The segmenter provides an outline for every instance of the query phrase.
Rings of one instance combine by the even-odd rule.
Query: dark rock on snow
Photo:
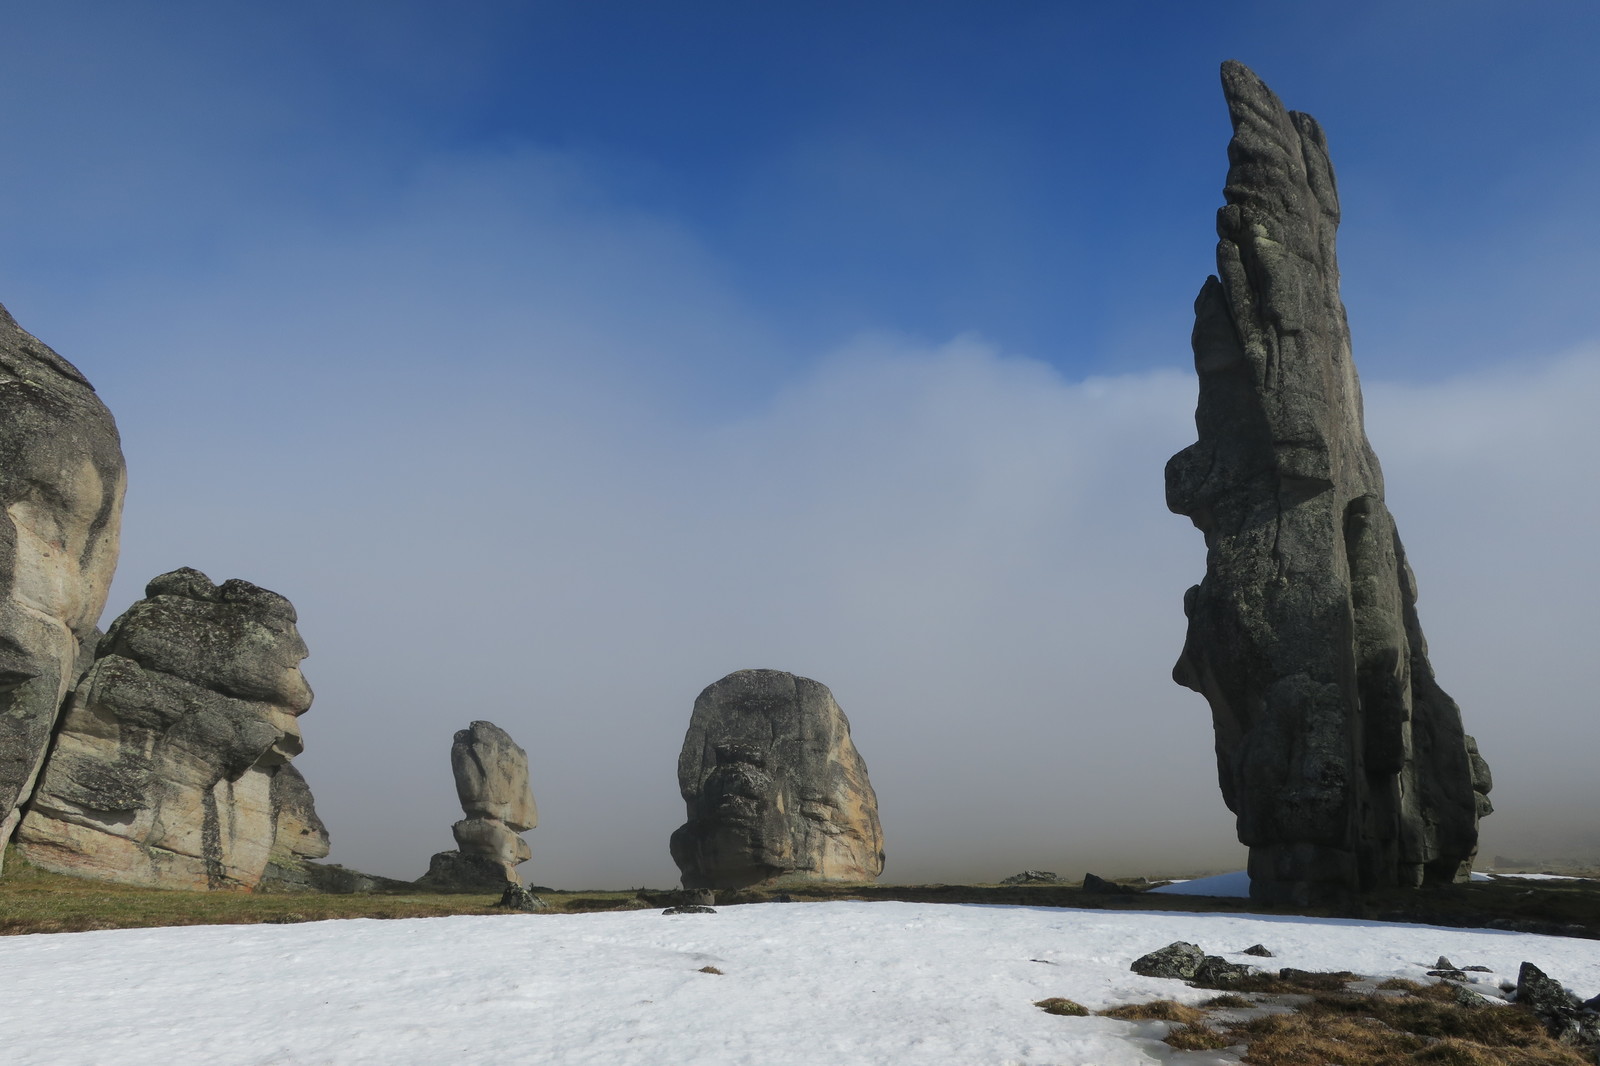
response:
[[[1230,962],[1220,956],[1206,955],[1196,969],[1192,979],[1197,984],[1210,987],[1227,987],[1253,972],[1251,966]]]
[[[1206,958],[1205,953],[1195,944],[1179,941],[1137,959],[1129,966],[1132,971],[1144,976],[1187,980],[1193,978]]]
[[[1019,873],[1005,878],[998,883],[1005,885],[1032,884],[1055,884],[1060,883],[1061,879],[1056,873],[1050,871],[1036,870],[1026,870]]]
[[[65,698],[87,665],[97,640],[96,624],[103,609],[117,559],[126,474],[116,423],[89,383],[76,368],[23,328],[0,306],[0,843],[10,841],[39,777]]]
[[[688,821],[671,835],[670,848],[685,887],[722,889],[772,883],[874,880],[883,870],[884,854],[875,796],[864,763],[851,740],[849,722],[825,685],[781,670],[738,670],[706,688],[696,700],[678,764],[680,790],[687,807]]]
[[[1240,953],[1257,957],[1275,957],[1274,953],[1272,952],[1263,945],[1258,943],[1244,950]]]
[[[1491,780],[1455,704],[1434,679],[1416,609],[1417,586],[1384,499],[1383,475],[1364,433],[1360,392],[1339,288],[1335,244],[1340,206],[1323,131],[1311,116],[1291,111],[1244,65],[1228,62],[1221,75],[1233,126],[1224,206],[1218,213],[1217,273],[1199,291],[1192,342],[1199,383],[1198,441],[1170,459],[1166,473],[1168,505],[1204,532],[1208,551],[1205,579],[1184,596],[1189,632],[1173,678],[1207,697],[1212,711],[1221,789],[1250,854],[1251,896],[1259,902],[1336,901],[1363,890],[1461,880],[1468,875]]]
[[[288,599],[237,578],[217,586],[197,570],[183,568],[152,579],[142,598],[112,624],[65,710],[54,747],[16,838],[21,852],[33,864],[57,872],[163,888],[255,888],[271,864],[291,867],[328,854],[328,838],[304,780],[288,764],[303,749],[297,717],[310,707],[313,694],[298,665],[308,655]]]
[[[701,914],[715,914],[716,912],[712,907],[695,904],[682,904],[665,909],[662,915]]]
[[[1516,1002],[1532,1011],[1545,1027],[1551,1037],[1561,1043],[1592,1053],[1600,1047],[1600,1015],[1534,964],[1524,961],[1521,966],[1515,993]]]

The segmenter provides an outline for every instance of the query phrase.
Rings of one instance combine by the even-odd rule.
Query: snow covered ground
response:
[[[1031,1005],[1044,997],[1066,996],[1092,1009],[1158,997],[1196,1003],[1215,994],[1129,972],[1131,959],[1180,938],[1225,956],[1261,941],[1278,955],[1266,964],[1418,978],[1443,954],[1458,964],[1491,966],[1485,986],[1515,978],[1520,962],[1530,960],[1586,997],[1600,991],[1600,946],[1592,941],[1489,931],[1304,918],[879,902],[734,905],[711,915],[664,916],[656,911],[567,915],[516,915],[113,931],[0,937],[0,1058],[10,1066],[178,1066],[486,1064],[781,1066],[999,1066],[1231,1061],[1217,1053],[1176,1053],[1159,1042],[1162,1024],[1051,1016]]]

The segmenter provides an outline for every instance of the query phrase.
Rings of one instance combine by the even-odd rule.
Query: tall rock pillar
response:
[[[1250,853],[1251,896],[1260,901],[1333,902],[1360,891],[1466,878],[1476,847],[1478,817],[1488,813],[1489,774],[1452,701],[1435,682],[1416,610],[1416,584],[1385,501],[1381,469],[1364,433],[1361,396],[1339,284],[1335,245],[1340,206],[1323,130],[1309,115],[1288,111],[1251,70],[1232,60],[1222,66],[1222,83],[1234,131],[1218,228],[1217,275],[1208,279],[1196,300],[1192,345],[1199,382],[1198,441],[1172,458],[1166,470],[1167,504],[1206,534],[1207,574],[1184,598],[1189,632],[1173,678],[1207,697],[1212,710],[1221,789]]]
[[[62,704],[95,646],[95,627],[105,603],[116,562],[126,475],[114,418],[79,371],[24,329],[0,306],[0,847],[10,841],[39,774]]]

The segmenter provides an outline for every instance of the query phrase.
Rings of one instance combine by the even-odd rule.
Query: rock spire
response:
[[[688,821],[671,836],[671,852],[686,888],[738,888],[760,883],[873,880],[883,871],[884,853],[875,795],[864,764],[851,739],[849,723],[825,684],[778,670],[740,670],[707,687],[696,700],[678,766],[679,787],[687,806]]]
[[[530,848],[520,834],[538,826],[538,814],[530,786],[526,752],[503,730],[489,721],[476,721],[454,735],[450,757],[458,797],[466,817],[451,826],[458,850],[436,853],[420,883],[439,889],[502,891],[508,884],[521,886],[515,867],[533,857]]]
[[[99,634],[94,629],[104,606],[116,562],[126,476],[119,435],[113,417],[78,370],[23,328],[0,306],[0,846],[10,841],[38,777],[65,697],[87,663]]]
[[[1205,578],[1184,596],[1189,632],[1173,678],[1207,697],[1212,709],[1221,789],[1250,853],[1251,896],[1263,902],[1341,900],[1358,891],[1464,879],[1476,848],[1478,818],[1488,812],[1489,771],[1463,727],[1458,707],[1435,682],[1416,609],[1416,584],[1384,498],[1383,474],[1367,439],[1334,250],[1340,206],[1323,130],[1311,116],[1289,111],[1249,69],[1230,60],[1221,73],[1234,132],[1218,229],[1217,272],[1198,293],[1192,343],[1199,384],[1198,441],[1170,459],[1166,473],[1168,505],[1204,532],[1208,551]]]

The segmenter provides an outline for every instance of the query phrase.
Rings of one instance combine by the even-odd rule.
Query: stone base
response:
[[[458,851],[446,851],[434,855],[430,861],[429,872],[415,882],[418,887],[437,892],[478,893],[501,893],[510,885],[520,885],[520,879],[505,865],[483,856],[465,855]]]

